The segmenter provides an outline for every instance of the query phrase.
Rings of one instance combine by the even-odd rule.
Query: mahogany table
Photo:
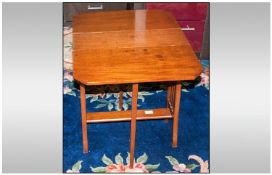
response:
[[[177,147],[178,135],[178,120],[182,80],[194,80],[201,72],[201,66],[184,34],[180,29],[174,18],[170,13],[158,10],[137,10],[125,11],[119,11],[86,13],[78,15],[73,18],[73,51],[74,77],[80,84],[81,111],[82,119],[83,149],[84,154],[88,152],[87,124],[101,122],[131,121],[130,148],[130,167],[133,167],[134,161],[135,138],[136,132],[136,120],[159,119],[173,119],[172,142],[172,147]],[[86,87],[107,84],[132,84],[132,106],[131,110],[125,111],[101,112],[86,112]],[[168,84],[167,97],[167,107],[163,108],[146,110],[137,110],[138,84],[146,82],[164,82]],[[122,106],[122,92],[120,92],[120,106]]]

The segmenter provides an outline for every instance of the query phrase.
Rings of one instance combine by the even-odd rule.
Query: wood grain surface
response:
[[[81,14],[73,18],[73,39],[74,43],[73,50],[74,74],[74,78],[81,83],[87,85],[121,84],[128,83],[159,82],[168,81],[193,80],[201,73],[200,63],[195,55],[189,43],[177,24],[174,17],[170,13],[158,10],[131,10],[125,11],[100,12]]]
[[[121,10],[119,11],[101,12],[87,13],[83,13],[79,15],[73,17],[73,33],[100,32],[113,31],[136,30],[144,30],[159,29],[176,28],[180,28],[176,21],[173,15],[168,12],[166,12],[159,10]]]

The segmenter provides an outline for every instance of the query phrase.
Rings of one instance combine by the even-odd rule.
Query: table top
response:
[[[158,82],[169,81],[192,80],[196,78],[201,72],[201,65],[185,36],[178,26],[174,17],[168,12],[157,10],[124,10],[121,11],[85,13],[78,15],[73,18],[73,60],[74,78],[78,81],[86,85],[120,84],[127,83]]]

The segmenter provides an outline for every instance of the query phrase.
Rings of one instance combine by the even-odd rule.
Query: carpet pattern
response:
[[[72,47],[71,32],[73,28],[64,28],[64,80],[63,85],[64,89],[63,102],[64,106],[63,111],[63,172],[72,173],[76,173],[121,172],[170,173],[190,172],[194,173],[198,172],[205,173],[209,172],[209,61],[203,59],[201,62],[203,70],[199,78],[195,81],[187,82],[183,82],[180,109],[178,144],[178,148],[172,148],[171,144],[172,128],[172,119],[167,122],[161,120],[137,121],[135,160],[135,164],[133,169],[129,169],[128,163],[129,155],[130,122],[123,122],[92,124],[88,124],[89,153],[83,155],[82,140],[81,123],[80,102],[78,86],[73,80],[72,61],[71,55]],[[119,86],[94,86],[90,91],[86,98],[87,111],[110,111],[119,110]],[[166,85],[157,83],[146,83],[140,85],[138,103],[138,109],[162,108],[166,106]],[[131,108],[131,85],[126,85],[126,89],[124,93],[122,110],[127,110]]]

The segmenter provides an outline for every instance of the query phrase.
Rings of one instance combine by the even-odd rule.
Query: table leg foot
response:
[[[135,145],[136,129],[136,123],[137,111],[137,107],[138,91],[138,84],[133,84],[132,87],[132,101],[131,118],[131,125],[130,142],[130,168],[133,168],[134,166],[134,159]]]
[[[83,146],[83,152],[86,153],[88,152],[88,144],[87,127],[87,123],[86,106],[86,96],[85,87],[84,85],[80,85],[80,96],[81,108],[82,124],[82,130]]]
[[[175,148],[177,147],[178,141],[178,126],[179,110],[180,103],[181,87],[181,82],[177,82],[174,89],[175,90],[174,107],[173,125],[172,138],[172,147]]]

